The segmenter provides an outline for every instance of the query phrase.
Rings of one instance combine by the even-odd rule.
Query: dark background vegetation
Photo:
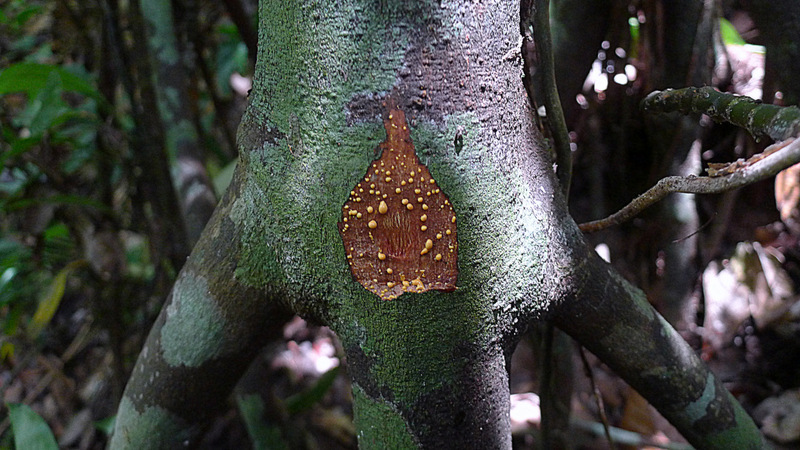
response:
[[[38,419],[13,404],[30,405],[64,448],[102,448],[125,383],[147,333],[207,217],[206,208],[191,209],[198,197],[212,204],[227,184],[236,155],[235,133],[245,102],[256,47],[254,0],[172,1],[172,29],[178,79],[166,80],[158,55],[148,44],[147,7],[136,2],[8,0],[0,4],[0,382],[4,403],[0,417],[0,448],[13,448],[14,434],[37,428]],[[787,448],[798,445],[800,416],[800,310],[796,287],[800,279],[797,210],[800,175],[791,169],[780,176],[777,190],[772,180],[713,198],[687,196],[662,208],[653,208],[630,223],[588,237],[655,304],[705,359],[757,421],[766,435]],[[583,30],[583,44],[556,55],[562,96],[576,156],[570,205],[577,222],[605,217],[669,173],[687,171],[699,174],[705,164],[745,158],[765,147],[744,132],[705,121],[689,147],[671,141],[658,150],[644,134],[649,118],[640,113],[639,102],[651,89],[694,84],[692,79],[671,80],[671,55],[653,53],[663,27],[682,25],[663,1],[596,2],[605,15],[603,27]],[[286,448],[354,448],[347,378],[336,367],[345,363],[331,333],[296,320],[286,326],[284,343],[266,349],[240,383],[241,391],[259,391],[264,402],[224,399],[231,407],[209,427],[202,445],[208,448],[244,448],[255,442]],[[712,6],[716,40],[703,47],[712,84],[722,90],[763,98],[767,102],[796,104],[798,97],[779,49],[765,58],[764,46],[781,49],[765,25],[776,23],[763,2],[721,1]],[[574,375],[573,418],[576,448],[607,448],[597,408],[603,408],[610,425],[637,432],[631,438],[654,444],[683,441],[644,401],[593,358],[576,353],[576,367],[591,367],[592,378],[579,369]],[[512,419],[518,448],[535,448],[538,404],[537,347],[523,340],[512,363]],[[157,105],[177,85],[181,94],[181,106],[167,113]],[[170,134],[189,123],[191,143],[175,144]],[[787,41],[797,42],[799,35],[788,33]]]

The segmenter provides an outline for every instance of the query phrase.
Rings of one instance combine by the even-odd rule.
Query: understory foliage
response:
[[[143,22],[133,3],[109,1],[91,2],[11,0],[0,5],[0,360],[5,405],[13,412],[0,423],[0,448],[8,448],[14,435],[17,448],[44,448],[19,439],[36,426],[34,410],[46,418],[63,447],[101,446],[134,358],[189,249],[162,242],[186,243],[178,232],[165,239],[153,234],[182,219],[178,207],[166,214],[156,206],[161,198],[175,196],[169,177],[159,179],[143,156],[155,154],[146,147],[158,148],[163,158],[149,158],[168,175],[176,157],[168,152],[164,141],[144,142],[141,121],[154,74],[132,61],[147,59],[138,53],[131,39]],[[252,66],[246,46],[227,12],[215,2],[187,2],[175,17],[176,32],[185,64],[193,69],[187,87],[192,93],[192,109],[184,113],[201,138],[205,169],[224,187],[235,157],[233,138],[248,87],[232,86],[231,79],[244,80]],[[78,426],[64,442],[65,426]]]

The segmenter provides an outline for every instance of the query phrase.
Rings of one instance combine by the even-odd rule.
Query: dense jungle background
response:
[[[236,158],[235,133],[248,96],[256,49],[255,0],[93,1],[6,0],[0,3],[0,391],[0,448],[105,448],[122,391],[147,333],[179,271],[231,177]],[[570,208],[578,223],[608,216],[667,174],[702,174],[710,163],[733,161],[759,153],[769,142],[756,140],[742,130],[703,118],[654,117],[643,114],[638,104],[651,90],[700,84],[786,106],[799,103],[797,72],[800,8],[792,2],[709,0],[697,3],[696,15],[676,2],[651,0],[582,2],[553,0],[551,7],[557,79],[573,148],[574,164]],[[712,368],[753,417],[776,449],[800,446],[800,211],[800,168],[792,166],[775,179],[716,196],[674,195],[630,222],[588,236],[598,253],[636,284]],[[202,448],[355,448],[345,359],[332,332],[297,319],[284,328],[284,342],[266,348],[227,401],[230,408],[207,429]],[[625,448],[687,448],[684,440],[643,399],[588,353],[575,348],[571,380],[574,448],[610,449],[609,438]],[[511,416],[516,448],[538,448],[540,348],[533,334],[519,345],[511,364]],[[698,38],[691,42],[665,42],[665,29],[696,26]],[[648,134],[655,120],[669,122],[661,139]]]

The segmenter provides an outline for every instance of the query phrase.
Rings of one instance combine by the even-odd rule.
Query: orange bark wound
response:
[[[338,225],[352,274],[361,285],[385,300],[391,300],[406,292],[422,293],[428,290],[455,291],[458,271],[457,258],[456,216],[452,204],[440,189],[426,166],[422,164],[416,155],[404,113],[395,107],[390,105],[388,115],[384,122],[387,138],[380,146],[382,153],[380,158],[372,163],[364,176],[353,189],[342,210],[342,218]]]

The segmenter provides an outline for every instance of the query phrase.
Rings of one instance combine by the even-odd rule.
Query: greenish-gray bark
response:
[[[667,112],[678,111],[685,114],[706,114],[713,120],[719,122],[726,122],[744,128],[753,136],[757,138],[768,137],[775,140],[783,140],[800,135],[800,109],[796,106],[783,107],[764,103],[745,96],[738,96],[720,92],[710,87],[689,87],[686,88],[652,92],[643,102],[644,109],[653,112]]]
[[[188,242],[192,247],[197,241],[216,205],[217,201],[210,178],[206,172],[202,148],[198,134],[190,115],[191,108],[187,88],[189,84],[179,49],[174,27],[171,3],[158,0],[140,0],[143,18],[147,29],[149,55],[155,69],[155,86],[158,102],[159,116],[164,124],[167,151],[176,169],[173,175],[173,181],[177,190]]]
[[[694,352],[680,336],[650,305],[642,292],[628,284],[595,254],[590,254],[579,272],[580,279],[571,280],[576,289],[574,302],[567,300],[557,309],[556,324],[601,359],[654,406],[670,421],[693,446],[700,449],[761,449],[764,445],[758,431],[750,418],[717,378],[697,358]]]
[[[181,272],[140,354],[119,407],[110,448],[177,448],[192,444],[202,430],[202,425],[216,413],[233,386],[263,345],[280,336],[282,326],[291,316],[272,293],[243,285],[235,276],[240,251],[236,236],[242,233],[241,226],[230,219],[231,202],[238,194],[236,187],[241,176],[238,172],[232,184]]]
[[[182,266],[191,249],[187,242],[185,226],[180,216],[174,213],[180,210],[180,203],[174,189],[169,171],[168,158],[165,143],[165,131],[158,115],[153,113],[157,108],[157,98],[152,65],[149,58],[129,58],[124,59],[130,64],[126,67],[122,65],[122,60],[114,60],[119,65],[115,68],[121,73],[126,92],[132,103],[131,110],[136,126],[131,135],[133,147],[131,154],[136,169],[134,173],[136,184],[133,201],[136,213],[148,216],[150,245],[150,250],[158,264],[169,261],[174,269]],[[131,43],[131,52],[142,55],[147,55],[145,27],[138,1],[133,1],[131,5],[130,19],[132,36]],[[113,33],[116,49],[123,54],[128,53],[121,34]],[[120,23],[116,9],[108,8],[114,17],[113,22]],[[134,85],[132,75],[136,81]]]
[[[355,425],[361,448],[510,448],[509,395],[506,362],[520,334],[530,323],[548,316],[618,370],[698,446],[728,449],[733,435],[739,447],[758,448],[761,439],[752,422],[680,338],[648,305],[642,295],[594,257],[567,211],[549,153],[543,150],[521,79],[519,9],[510,2],[490,1],[478,6],[461,2],[348,0],[337,2],[261,1],[259,53],[249,107],[239,131],[240,164],[237,175],[181,275],[138,360],[120,408],[111,448],[169,447],[196,439],[204,416],[220,403],[259,345],[275,334],[290,312],[331,327],[343,343],[353,384]],[[383,301],[353,280],[338,230],[341,208],[374,159],[376,146],[385,139],[382,102],[391,96],[406,113],[418,155],[454,207],[458,226],[459,287],[453,292],[407,293],[391,301]],[[682,389],[677,396],[659,395],[663,385]],[[623,337],[642,345],[633,351]]]

